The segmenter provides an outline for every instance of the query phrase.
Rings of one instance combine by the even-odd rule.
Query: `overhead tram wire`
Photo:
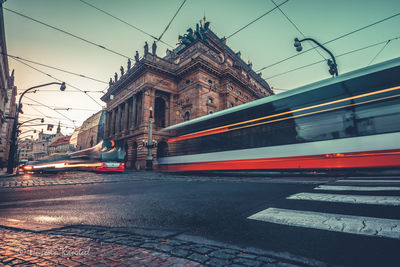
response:
[[[15,60],[29,67],[51,78],[60,82],[65,82],[53,76],[52,75],[42,71],[20,60],[15,58],[12,58]],[[103,107],[103,105],[102,105],[91,96],[87,93],[91,91],[86,91],[79,88],[68,83],[64,83],[70,87],[75,89],[83,93],[93,100],[96,104],[98,104],[102,109]]]
[[[252,21],[239,29],[233,33],[229,35],[229,36],[225,38],[228,39],[235,35],[246,28],[260,19],[270,13],[275,10],[289,1],[290,0],[287,0],[282,3],[277,6],[279,7],[275,7],[272,9],[263,14]]]
[[[271,1],[278,9],[283,15],[292,25],[303,37],[304,38],[306,38],[305,34],[301,31],[297,25],[290,19],[280,7],[276,4],[274,0],[271,0]],[[316,52],[323,58],[326,60],[326,59],[323,55],[312,42],[311,45]]]
[[[165,33],[168,29],[172,22],[175,18],[183,6],[186,2],[188,0],[184,0],[177,10],[174,15],[169,22],[164,30],[161,34],[158,39],[158,41],[161,41],[162,38]]]
[[[66,121],[70,122],[72,120],[68,118],[66,120],[64,116],[64,118],[52,117],[47,115],[41,111],[39,109],[32,106],[30,107],[42,115],[43,117],[52,119],[58,121]],[[72,122],[74,126],[75,127],[76,127],[74,121],[72,121]]]
[[[392,40],[388,40],[385,44],[372,59],[369,63],[368,65],[372,64],[372,63],[380,54],[387,46],[391,41]]]
[[[393,18],[400,15],[400,12],[398,12],[398,13],[372,23],[352,31],[345,34],[341,35],[326,42],[322,43],[322,45],[326,45],[327,44],[335,41],[348,36],[355,33],[360,31],[378,24]],[[308,49],[300,53],[298,53],[284,59],[278,61],[274,63],[264,67],[256,71],[258,72],[262,71],[266,69],[284,62],[295,57],[299,56],[312,50],[313,48],[309,49]]]
[[[38,90],[40,89],[36,90],[33,90],[26,93],[26,94],[40,92],[60,92],[60,90],[53,89],[55,90],[49,89]],[[100,90],[98,91],[90,91],[90,93],[99,93],[104,94],[104,91],[100,91]],[[69,91],[71,92],[67,92],[70,93],[83,93],[80,91]],[[18,89],[19,91],[23,91],[23,89]],[[19,93],[19,94],[23,94],[21,93],[23,92]]]
[[[75,121],[66,116],[60,112],[48,106],[33,99],[26,96],[24,97],[26,98],[45,107],[54,111],[62,116],[72,122],[75,128],[76,128]]]
[[[174,48],[175,47],[163,41],[151,34],[133,25],[126,21],[119,18],[112,14],[89,3],[83,0],[78,0],[81,2],[103,13],[125,24],[148,36],[152,38],[157,41],[159,41],[164,44],[170,47],[170,48]]]
[[[81,74],[73,72],[56,67],[45,64],[38,62],[22,58],[18,56],[11,55],[3,52],[0,52],[2,54],[14,59],[18,59],[23,61],[35,64],[63,72],[77,76],[88,79],[98,82],[106,84],[108,84],[108,82],[104,81],[91,77]]]
[[[388,43],[388,41],[392,41],[395,40],[400,39],[400,36],[387,40],[373,44],[360,48],[349,51],[336,56],[337,58],[343,56],[353,53],[370,48],[384,43]],[[270,79],[289,73],[298,70],[315,65],[320,63],[325,62],[325,60],[321,60],[312,63],[295,68],[278,74],[266,78],[266,79]]]
[[[63,33],[70,36],[82,41],[100,48],[112,53],[128,59],[133,59],[128,56],[116,51],[99,44],[93,42],[89,40],[79,36],[66,31],[46,23],[38,20],[31,17],[5,7],[3,7],[3,9],[18,15],[27,19],[35,22],[55,30]]]
[[[63,107],[49,106],[48,107],[58,110],[68,110],[66,111],[73,110],[90,111],[96,111],[97,113],[97,110],[90,109],[78,108]],[[26,105],[33,106],[41,106],[43,105],[36,104],[26,103]]]

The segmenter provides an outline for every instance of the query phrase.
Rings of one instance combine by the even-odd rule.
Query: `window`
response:
[[[208,103],[211,103],[209,104],[213,103],[213,98],[211,97],[208,98]]]
[[[188,78],[186,81],[186,84],[189,84],[190,82],[190,80]]]

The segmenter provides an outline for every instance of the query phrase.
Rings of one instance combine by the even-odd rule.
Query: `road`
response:
[[[132,172],[121,174],[100,174],[80,172],[44,175],[29,175],[7,178],[0,178],[0,220],[19,220],[28,223],[43,223],[59,225],[95,225],[113,227],[157,229],[173,231],[175,237],[185,239],[206,239],[242,247],[249,247],[310,258],[336,265],[369,266],[395,265],[399,262],[398,249],[400,245],[400,183],[400,177],[301,177],[270,177],[259,174],[237,175],[232,174],[203,176],[195,175],[179,175],[145,172]]]

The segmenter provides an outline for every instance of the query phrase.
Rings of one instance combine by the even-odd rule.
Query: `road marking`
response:
[[[400,179],[394,180],[370,180],[366,179],[364,180],[338,180],[335,182],[342,183],[374,183],[400,183]]]
[[[378,187],[358,186],[345,186],[325,185],[321,185],[313,189],[316,190],[323,190],[342,191],[400,191],[400,187],[389,187],[391,186],[385,187],[384,186]]]
[[[346,233],[371,236],[385,237],[389,238],[400,239],[400,220],[356,216],[337,214],[322,213],[316,212],[291,210],[275,208],[268,208],[247,218],[249,219],[284,225],[295,226],[325,230]]]
[[[329,202],[349,203],[356,204],[370,204],[381,205],[396,206],[400,206],[400,197],[396,196],[375,196],[353,195],[327,194],[318,193],[300,193],[289,196],[285,199],[300,200],[322,201]]]

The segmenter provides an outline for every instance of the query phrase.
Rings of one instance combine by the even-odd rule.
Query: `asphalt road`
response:
[[[400,237],[395,236],[387,237],[355,234],[350,232],[344,233],[310,226],[302,227],[268,221],[249,219],[248,217],[270,208],[281,210],[297,211],[303,214],[309,212],[335,214],[390,219],[395,222],[400,221],[400,206],[395,203],[399,199],[400,191],[396,191],[396,186],[400,186],[400,178],[379,177],[375,180],[364,178],[349,178],[343,182],[336,179],[300,177],[291,178],[281,177],[271,179],[267,178],[236,176],[205,176],[201,177],[138,173],[129,173],[120,175],[79,173],[71,173],[60,176],[52,175],[37,177],[26,176],[13,179],[21,181],[21,187],[15,182],[6,183],[0,179],[0,217],[4,218],[61,225],[97,225],[115,227],[136,227],[170,230],[183,238],[198,237],[235,245],[289,253],[322,261],[335,265],[372,266],[397,266],[399,259]],[[334,193],[339,196],[347,194],[362,196],[389,196],[389,204],[370,203],[364,204],[356,202],[348,203],[295,199],[286,199],[298,193]],[[351,192],[314,190],[319,185],[383,187],[390,187],[394,190],[378,191],[352,191]],[[38,182],[30,186],[28,180],[45,180],[45,184]],[[64,180],[71,181],[66,185],[62,185]],[[396,231],[397,226],[392,226],[391,230]],[[90,182],[78,183],[86,180]],[[290,220],[296,216],[291,215]]]

